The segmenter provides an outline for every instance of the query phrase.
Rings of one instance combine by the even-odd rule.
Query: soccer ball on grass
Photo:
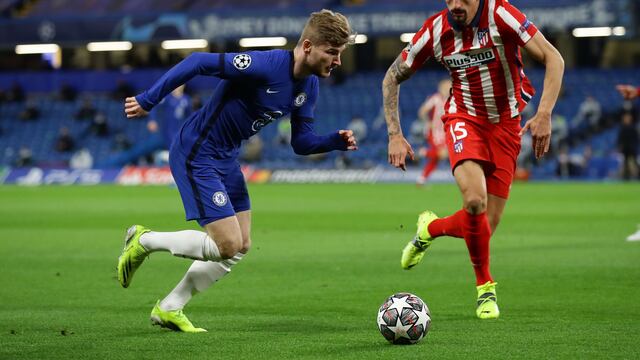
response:
[[[414,344],[418,342],[426,336],[429,330],[431,322],[430,312],[426,304],[416,295],[409,293],[397,293],[387,298],[378,311],[377,320],[378,328],[383,336],[390,342],[394,344]]]

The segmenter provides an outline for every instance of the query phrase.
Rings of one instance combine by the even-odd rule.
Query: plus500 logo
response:
[[[495,60],[495,55],[493,49],[481,49],[470,52],[449,55],[444,57],[444,60],[447,67],[453,69],[464,69],[475,66],[483,65],[491,62]]]

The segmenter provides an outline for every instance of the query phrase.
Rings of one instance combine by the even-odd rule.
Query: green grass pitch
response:
[[[209,329],[205,334],[177,334],[151,326],[148,317],[153,304],[179,281],[190,262],[164,253],[153,254],[138,271],[130,289],[121,289],[114,276],[125,227],[138,222],[158,231],[197,228],[196,223],[185,223],[177,189],[165,187],[0,187],[0,359],[188,359],[192,358],[301,359],[514,359],[518,358],[597,359],[640,359],[640,244],[624,241],[640,221],[640,184],[515,184],[500,227],[492,240],[492,272],[497,281],[501,318],[495,321],[477,321],[474,311],[475,293],[473,273],[463,240],[450,238],[437,239],[423,263],[409,272],[399,269],[400,250],[413,235],[417,213],[426,208],[449,215],[461,206],[457,190],[453,184],[431,185],[420,189],[406,185],[250,185],[253,204],[253,250],[226,278],[194,298],[185,311],[195,325]],[[433,315],[432,329],[425,340],[414,346],[390,346],[377,331],[375,318],[378,307],[388,295],[401,291],[414,292],[427,302]]]

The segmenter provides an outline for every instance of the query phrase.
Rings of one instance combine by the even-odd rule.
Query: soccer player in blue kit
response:
[[[170,92],[197,75],[215,76],[221,79],[209,101],[186,121],[174,139],[170,151],[170,167],[182,199],[187,220],[197,220],[205,231],[186,230],[175,232],[155,232],[137,224],[127,230],[124,248],[117,265],[117,277],[123,287],[129,287],[135,272],[151,252],[168,251],[173,255],[195,260],[183,278],[171,292],[152,309],[151,318],[153,324],[182,332],[202,332],[206,329],[194,327],[182,310],[194,295],[205,290],[222,277],[246,254],[250,247],[251,209],[246,184],[237,159],[241,142],[255,134],[263,127],[285,115],[291,114],[292,147],[297,154],[305,155],[336,150],[357,150],[356,140],[351,130],[340,130],[324,136],[314,134],[314,110],[318,95],[318,77],[329,77],[333,69],[341,65],[341,54],[353,38],[349,22],[342,14],[326,10],[311,14],[293,51],[277,50],[236,53],[194,53],[168,71],[150,89],[135,97],[126,98],[125,111],[129,118],[144,116]]]

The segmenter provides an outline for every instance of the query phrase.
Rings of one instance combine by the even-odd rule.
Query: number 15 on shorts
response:
[[[463,149],[462,139],[466,138],[469,134],[465,128],[465,122],[458,122],[453,126],[449,127],[451,137],[452,137],[453,148],[455,153],[461,153]]]

